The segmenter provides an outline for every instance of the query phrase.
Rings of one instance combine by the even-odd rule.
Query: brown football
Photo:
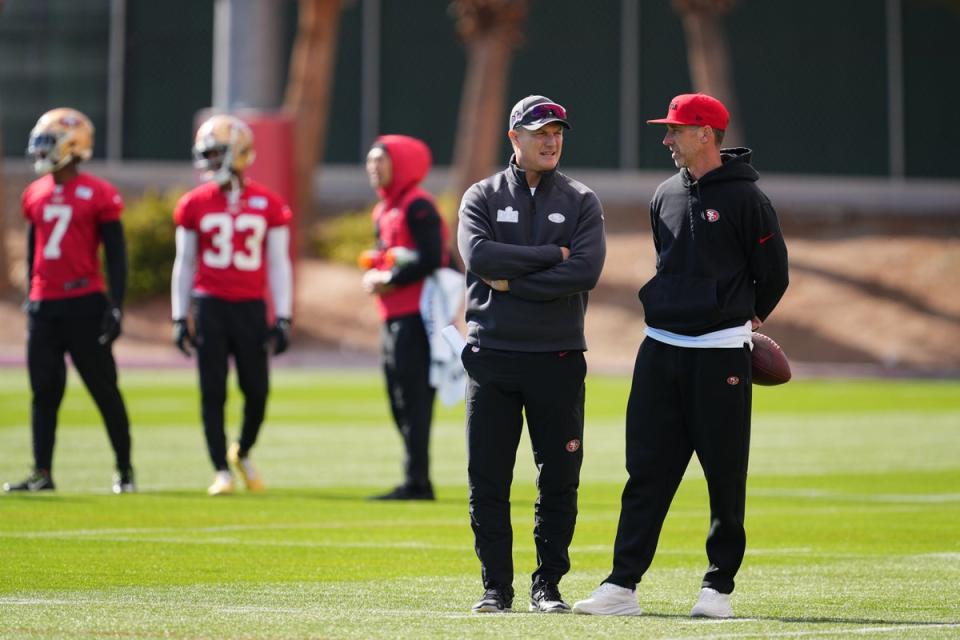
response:
[[[771,338],[763,334],[755,332],[752,335],[753,347],[751,355],[752,365],[752,382],[757,385],[770,386],[783,384],[789,381],[792,375],[789,360],[780,346]]]

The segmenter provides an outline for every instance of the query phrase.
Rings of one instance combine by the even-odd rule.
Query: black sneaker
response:
[[[137,491],[134,477],[134,473],[132,468],[128,468],[114,473],[113,478],[112,490],[114,494],[133,493]]]
[[[26,479],[19,483],[4,483],[3,488],[5,492],[27,492],[50,491],[56,488],[49,471],[43,470],[35,469]]]
[[[548,583],[539,583],[532,588],[529,610],[532,612],[553,613],[569,613],[571,610],[570,606],[563,600],[557,585]]]
[[[435,500],[435,498],[432,486],[420,487],[409,485],[401,485],[386,494],[372,496],[368,499],[375,500],[419,500],[430,501]]]
[[[497,587],[493,588],[488,588],[481,599],[472,606],[472,613],[502,613],[511,611],[514,594],[512,587]]]

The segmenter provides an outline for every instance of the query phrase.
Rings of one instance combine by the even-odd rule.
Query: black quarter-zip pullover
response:
[[[506,169],[470,187],[463,197],[459,214],[458,246],[466,267],[468,343],[478,346],[504,350],[535,352],[587,349],[583,329],[589,291],[596,286],[606,257],[602,207],[594,191],[558,171],[542,173],[535,194],[531,195],[524,171],[518,168],[512,159]],[[487,286],[483,280],[508,279],[511,291],[499,292]],[[568,259],[563,261],[561,246],[571,249]]]

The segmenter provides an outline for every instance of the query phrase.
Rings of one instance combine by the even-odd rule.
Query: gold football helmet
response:
[[[222,114],[212,116],[201,124],[196,134],[193,150],[194,166],[205,172],[205,178],[225,185],[233,174],[238,174],[251,165],[255,157],[253,133],[247,124],[235,116]]]
[[[30,134],[27,151],[28,158],[32,159],[35,172],[40,175],[57,171],[73,161],[87,161],[92,155],[94,128],[89,118],[79,111],[71,108],[56,108],[45,113],[40,117]]]

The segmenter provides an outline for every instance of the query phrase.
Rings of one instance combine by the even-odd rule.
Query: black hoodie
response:
[[[685,335],[693,336],[741,325],[755,316],[763,320],[772,312],[788,285],[787,252],[776,213],[768,198],[756,185],[759,175],[750,164],[751,151],[745,147],[722,150],[722,165],[695,181],[685,168],[660,185],[651,200],[650,213],[657,256],[657,273],[639,292],[648,326]]]

